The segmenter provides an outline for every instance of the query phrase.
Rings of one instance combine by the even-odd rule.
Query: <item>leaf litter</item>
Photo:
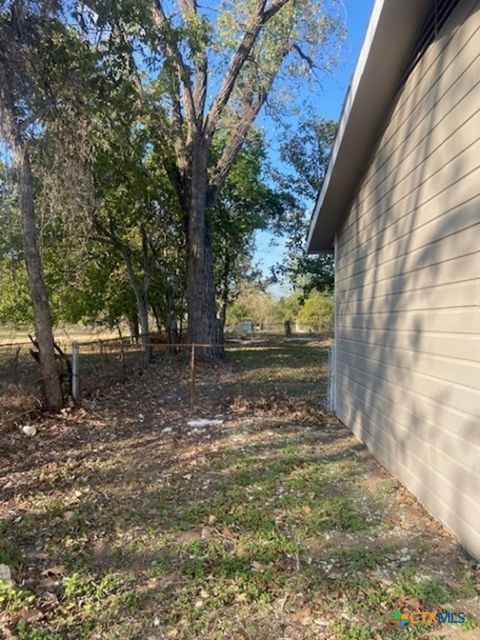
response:
[[[458,603],[470,613],[468,630],[421,629],[417,637],[474,638],[480,581],[479,567],[422,507],[367,452],[345,427],[323,409],[318,398],[327,349],[319,350],[286,351],[278,367],[278,349],[233,353],[228,366],[198,367],[198,402],[195,419],[188,413],[188,371],[186,363],[171,361],[152,365],[149,374],[97,394],[77,409],[35,422],[36,437],[26,439],[18,429],[3,430],[0,437],[4,463],[1,478],[0,564],[4,581],[0,591],[0,626],[6,638],[33,640],[104,638],[252,639],[331,640],[410,638],[390,622],[395,608],[424,608]]]

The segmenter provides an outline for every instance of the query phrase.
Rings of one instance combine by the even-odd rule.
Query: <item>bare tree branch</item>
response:
[[[205,49],[195,55],[195,78],[193,84],[193,100],[198,126],[202,127],[206,100],[208,64],[207,52]],[[196,0],[178,0],[182,14],[185,18],[198,15],[198,8]]]
[[[220,191],[224,184],[230,169],[234,162],[246,138],[254,120],[267,100],[269,94],[277,73],[272,73],[263,86],[255,93],[250,93],[244,100],[244,110],[237,124],[230,140],[225,147],[209,182],[208,193],[209,207],[213,207]],[[282,60],[287,56],[289,52],[288,46],[282,53]],[[281,61],[278,66],[280,67]]]
[[[197,126],[197,117],[188,66],[183,59],[181,53],[177,47],[170,43],[166,39],[162,39],[162,46],[164,55],[172,61],[174,67],[179,81],[183,88],[183,105],[190,125]],[[154,19],[160,29],[164,29],[167,25],[168,20],[164,11],[161,0],[155,0],[154,5]]]
[[[223,82],[213,102],[209,112],[205,126],[206,135],[210,137],[214,133],[220,117],[229,100],[235,86],[236,81],[241,70],[248,58],[262,29],[290,0],[277,0],[269,9],[265,9],[266,4],[266,0],[257,0],[252,18],[245,32],[238,48],[231,59]]]
[[[181,10],[183,15],[191,14],[193,13],[197,14],[197,4],[196,0],[178,0],[179,4]]]
[[[252,125],[253,121],[265,102],[268,92],[268,90],[257,95],[251,103],[246,106],[231,138],[224,149],[211,178],[208,190],[208,207],[213,207],[220,192],[227,178],[229,171],[235,160],[241,148]]]
[[[263,23],[265,24],[273,18],[278,12],[281,8],[289,2],[289,0],[277,0],[277,2],[273,3],[271,7],[265,11],[263,18]]]
[[[207,84],[207,79],[208,65],[206,52],[204,52],[196,67],[196,72],[193,90],[193,98],[199,126],[203,125],[203,120],[206,102]]]
[[[293,49],[297,52],[301,59],[305,61],[308,65],[311,70],[315,69],[316,66],[314,61],[310,56],[305,53],[304,52],[299,45],[294,43],[292,46],[292,50]]]

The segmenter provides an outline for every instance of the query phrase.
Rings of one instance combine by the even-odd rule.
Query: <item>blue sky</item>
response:
[[[317,97],[318,103],[317,108],[319,115],[327,119],[338,120],[342,108],[344,97],[348,88],[358,57],[373,6],[375,0],[343,0],[345,11],[345,18],[347,34],[341,57],[342,62],[331,75],[323,78],[323,93]],[[269,274],[270,267],[282,261],[284,255],[284,251],[281,240],[273,237],[270,232],[259,232],[256,238],[256,250],[254,256],[254,260],[261,268],[265,275]],[[281,287],[274,286],[271,291],[277,295],[281,295],[283,291]]]

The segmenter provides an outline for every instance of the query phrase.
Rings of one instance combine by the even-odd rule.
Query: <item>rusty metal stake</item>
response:
[[[195,398],[195,376],[196,370],[195,372],[196,367],[195,356],[195,344],[192,344],[191,352],[190,367],[190,388],[189,409],[191,414],[194,408]]]

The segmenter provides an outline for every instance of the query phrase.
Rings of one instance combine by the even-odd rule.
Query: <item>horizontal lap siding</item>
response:
[[[336,308],[337,374],[336,413],[459,539],[475,555],[480,557],[480,83],[480,1],[460,0],[459,4],[402,89],[370,165],[336,240],[337,278]]]

